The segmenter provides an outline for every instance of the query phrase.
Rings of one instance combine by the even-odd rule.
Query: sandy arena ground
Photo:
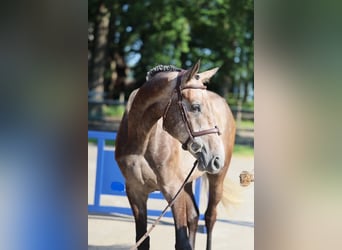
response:
[[[218,208],[218,219],[215,225],[213,235],[213,250],[254,250],[254,183],[249,186],[241,189],[241,204],[226,211],[221,204]],[[88,250],[127,250],[134,244],[135,232],[134,220],[133,217],[119,214],[107,215],[109,216],[95,215],[88,215]],[[150,238],[151,250],[174,250],[174,243],[175,245],[173,219],[171,218],[163,218],[151,233]],[[238,184],[240,171],[254,169],[254,162],[253,157],[233,157],[228,174],[229,178]],[[96,146],[89,144],[88,149],[88,204],[92,204],[94,194],[96,158]],[[126,197],[115,197],[103,195],[101,198],[101,204],[107,205],[114,204],[126,205],[129,208],[128,202]],[[196,250],[204,250],[206,245],[206,234],[203,233],[204,221],[200,221],[196,241]],[[153,200],[148,203],[148,208],[156,208],[162,210],[166,206],[166,202]],[[200,210],[201,214],[205,212],[205,199],[201,198]],[[153,223],[156,217],[150,217],[149,224]]]

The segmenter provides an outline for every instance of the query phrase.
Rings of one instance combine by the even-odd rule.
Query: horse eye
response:
[[[201,107],[200,104],[192,104],[191,107],[191,111],[196,112],[200,112],[201,111]]]

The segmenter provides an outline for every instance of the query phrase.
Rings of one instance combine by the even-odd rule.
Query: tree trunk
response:
[[[103,101],[104,89],[104,76],[107,56],[108,52],[107,48],[108,42],[107,38],[108,34],[110,13],[104,3],[101,3],[99,7],[98,19],[96,30],[94,45],[94,49],[92,57],[92,68],[90,68],[89,91],[90,89],[92,95],[91,99],[98,101]],[[90,118],[98,118],[102,117],[102,105],[89,105],[88,109]]]
[[[118,93],[122,100],[122,96],[125,96],[126,84],[127,73],[127,68],[126,61],[125,63],[123,52],[121,55],[118,51],[115,55],[116,69],[116,73],[117,77],[115,80],[115,87],[116,93]]]
[[[117,16],[120,16],[117,9],[118,8],[117,3],[115,5],[114,1],[110,1],[110,9],[111,15],[109,21],[109,26],[108,31],[107,40],[110,41],[108,45],[108,55],[106,63],[106,75],[104,79],[104,85],[105,91],[107,94],[106,98],[109,99],[114,99],[114,93],[115,83],[117,78],[116,67],[117,69],[117,64],[115,58],[115,52],[117,48],[117,46],[115,42],[113,42],[115,38],[116,28],[116,24]]]
[[[244,93],[242,102],[245,103],[246,103],[248,96],[249,92],[248,94],[248,82],[244,82],[243,87],[244,85]]]

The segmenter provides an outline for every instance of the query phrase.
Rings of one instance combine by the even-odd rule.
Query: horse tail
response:
[[[226,176],[223,183],[223,189],[221,201],[222,206],[221,206],[225,212],[230,212],[232,208],[236,208],[243,202],[242,197],[242,191],[243,191],[242,187],[227,176]],[[201,204],[207,204],[208,200],[209,187],[207,174],[202,175],[201,192]]]
[[[242,197],[242,193],[243,189],[242,188],[239,184],[235,182],[227,176],[225,177],[223,184],[223,192],[221,202],[224,207],[229,210],[232,207],[236,207],[240,205],[243,202]]]

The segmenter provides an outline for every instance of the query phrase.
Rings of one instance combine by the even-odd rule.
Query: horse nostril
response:
[[[215,156],[213,160],[212,161],[212,167],[214,170],[218,170],[222,167],[221,164],[222,166],[219,156]]]

